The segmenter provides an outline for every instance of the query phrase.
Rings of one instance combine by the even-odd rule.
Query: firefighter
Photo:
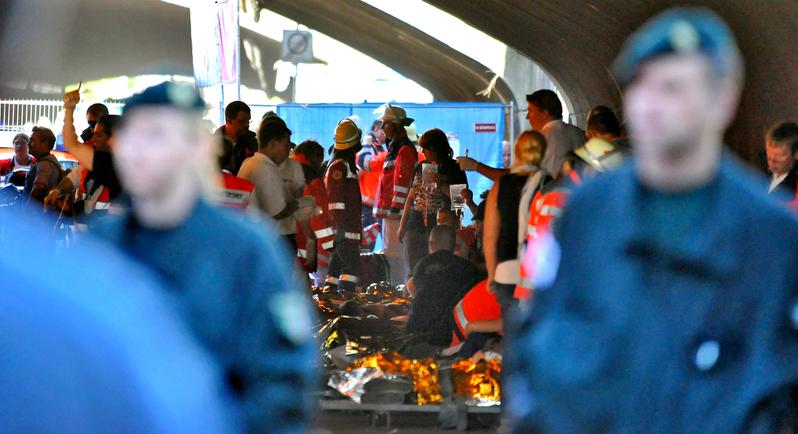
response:
[[[358,285],[359,265],[359,248],[362,234],[361,213],[361,193],[356,173],[355,158],[361,147],[361,132],[351,119],[346,118],[340,122],[336,128],[334,150],[325,178],[328,197],[328,208],[333,218],[336,231],[333,254],[327,279],[327,283],[344,291],[354,291]]]
[[[407,117],[405,110],[401,107],[388,104],[384,107],[382,116],[378,119],[382,122],[382,128],[386,136],[388,152],[384,164],[378,187],[376,201],[374,209],[374,216],[378,219],[384,219],[382,226],[383,231],[384,253],[390,265],[391,284],[403,283],[408,276],[407,263],[403,247],[398,235],[400,219],[413,177],[413,173],[418,157],[415,147],[408,138],[405,126],[412,124],[413,119]]]

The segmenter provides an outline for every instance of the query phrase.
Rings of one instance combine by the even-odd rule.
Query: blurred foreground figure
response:
[[[742,61],[731,32],[717,16],[704,9],[673,9],[652,20],[630,38],[616,62],[616,76],[625,86],[625,111],[635,151],[633,163],[588,182],[574,193],[560,223],[561,258],[555,280],[548,288],[537,288],[529,316],[511,332],[511,348],[507,353],[507,401],[515,432],[556,433],[726,433],[795,432],[792,394],[798,380],[798,257],[794,254],[798,236],[798,223],[788,210],[767,197],[756,182],[729,156],[723,155],[722,134],[733,118],[742,84]]]
[[[172,310],[164,301],[165,295],[150,273],[108,248],[88,241],[70,250],[79,260],[53,255],[48,225],[31,223],[30,213],[24,215],[26,222],[5,210],[0,216],[0,228],[7,227],[0,248],[13,254],[0,255],[0,274],[4,277],[0,295],[0,347],[4,353],[0,360],[0,431],[7,433],[59,433],[72,434],[111,433],[226,433],[241,432],[226,410],[223,380],[206,353],[202,351]],[[32,270],[29,261],[34,257],[46,267],[38,272]],[[92,276],[88,279],[73,279],[68,276]]]
[[[105,237],[135,258],[150,266],[175,287],[174,294],[191,329],[224,370],[229,385],[246,417],[250,432],[291,433],[304,431],[309,408],[307,389],[314,380],[315,357],[309,306],[299,292],[300,286],[292,277],[293,259],[277,234],[264,225],[248,222],[244,216],[208,204],[202,197],[202,171],[209,166],[210,150],[203,147],[209,142],[200,134],[200,115],[205,105],[194,87],[167,82],[150,88],[132,97],[126,104],[116,144],[116,164],[121,178],[132,200],[132,213],[99,229]]]

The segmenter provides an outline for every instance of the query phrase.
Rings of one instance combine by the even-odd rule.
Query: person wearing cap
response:
[[[336,126],[334,150],[325,177],[325,184],[328,196],[328,208],[334,222],[335,234],[334,248],[327,279],[328,284],[349,292],[355,292],[359,279],[359,248],[362,234],[361,213],[361,194],[356,172],[355,158],[361,147],[361,132],[351,119],[345,118]]]
[[[742,59],[731,31],[717,15],[704,8],[678,8],[667,10],[646,23],[627,40],[614,65],[615,76],[624,89],[624,111],[634,151],[630,163],[585,183],[571,195],[558,230],[559,260],[553,260],[553,280],[537,288],[530,311],[507,330],[511,342],[504,361],[508,416],[515,432],[651,432],[730,433],[795,432],[798,365],[798,257],[794,254],[798,236],[798,222],[788,209],[767,197],[759,181],[724,151],[722,136],[734,117],[742,85]]]
[[[126,103],[115,146],[115,163],[132,204],[130,212],[96,225],[94,232],[152,269],[176,289],[169,292],[189,328],[222,369],[238,411],[245,417],[250,432],[302,432],[306,427],[311,405],[307,391],[315,382],[315,343],[311,335],[312,311],[299,283],[289,271],[294,267],[294,255],[288,253],[279,236],[268,226],[250,221],[239,214],[209,204],[204,197],[204,181],[217,178],[207,170],[212,164],[211,141],[201,133],[201,117],[205,104],[194,86],[165,81],[131,97]],[[269,136],[282,138],[283,153],[287,156],[287,132]],[[270,141],[263,141],[268,146],[277,146]]]
[[[412,142],[408,139],[405,127],[413,123],[413,118],[408,118],[404,108],[388,104],[384,107],[383,112],[379,119],[387,141],[388,155],[386,156],[377,192],[374,214],[377,219],[384,219],[382,226],[385,257],[389,262],[392,284],[403,284],[408,274],[408,268],[403,245],[399,237],[400,218],[409,193],[415,167],[418,160],[417,152]]]

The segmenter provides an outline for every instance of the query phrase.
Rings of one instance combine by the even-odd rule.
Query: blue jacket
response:
[[[574,195],[562,217],[559,238],[562,256],[553,286],[536,292],[532,309],[510,334],[505,392],[516,433],[532,432],[553,433],[711,433],[770,432],[791,413],[789,389],[798,383],[798,222],[785,207],[768,198],[753,178],[729,158],[723,158],[717,178],[707,189],[698,217],[687,231],[669,240],[650,236],[649,223],[640,219],[643,191],[630,164],[584,185]]]
[[[276,231],[270,229],[263,223],[257,225],[245,217],[200,201],[183,223],[173,229],[155,230],[140,226],[131,214],[96,227],[101,235],[142,263],[152,268],[175,288],[174,295],[190,328],[223,369],[245,415],[251,432],[290,433],[304,432],[313,405],[307,392],[315,385],[317,364],[316,347],[312,334],[312,314],[308,297],[293,278],[294,262]]]
[[[0,212],[0,228],[6,227],[0,241],[0,277],[0,379],[0,433],[61,433],[65,434],[136,433],[229,433],[242,432],[226,399],[221,375],[167,302],[160,282],[149,272],[108,247],[84,238],[85,242],[55,256],[55,243],[50,237],[53,222],[32,222],[38,218],[27,213],[12,215],[7,209]]]

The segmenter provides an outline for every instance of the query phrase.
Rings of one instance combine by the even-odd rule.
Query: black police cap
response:
[[[733,34],[721,18],[709,9],[691,7],[670,9],[648,21],[627,40],[613,65],[615,75],[620,84],[626,84],[633,78],[642,64],[654,58],[669,54],[700,54],[707,58],[715,73],[721,76],[737,73],[741,66],[741,59]]]

